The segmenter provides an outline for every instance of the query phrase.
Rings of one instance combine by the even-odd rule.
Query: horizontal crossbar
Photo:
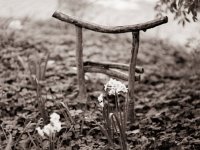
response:
[[[114,34],[118,33],[135,32],[141,30],[146,31],[148,29],[153,28],[160,25],[168,22],[168,18],[167,16],[152,20],[145,23],[137,24],[133,25],[117,26],[105,26],[99,25],[92,23],[91,23],[77,19],[73,17],[62,13],[58,11],[56,11],[55,13],[54,11],[53,17],[65,22],[72,24],[74,24],[76,26],[88,29],[88,30],[92,30],[97,32],[108,33],[114,33]]]
[[[116,63],[106,62],[102,62],[104,63],[89,61],[85,61],[84,64],[84,66],[93,66],[107,68],[107,69],[112,68],[119,69],[127,71],[129,70],[129,65],[125,64]],[[142,67],[136,66],[136,70],[135,68],[136,73],[140,73],[140,74],[144,73],[144,69]]]
[[[95,67],[94,66],[92,67],[84,67],[84,71],[87,72],[98,73],[102,73],[110,76],[113,77],[123,80],[128,81],[128,75],[125,74],[121,72],[114,70],[107,69]],[[140,81],[140,75],[135,75],[135,81]]]

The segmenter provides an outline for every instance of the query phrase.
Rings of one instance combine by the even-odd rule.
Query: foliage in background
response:
[[[200,77],[200,58],[199,60],[200,56],[200,47],[199,42],[200,44],[200,38],[192,38],[190,39],[189,39],[186,45],[186,46],[188,49],[190,53],[191,70],[192,71],[191,73],[196,76],[199,77]]]
[[[64,11],[64,12],[66,11],[70,11],[67,13],[71,13],[73,16],[77,16],[82,17],[84,15],[85,11],[85,9],[91,5],[92,3],[91,1],[87,0],[58,0],[58,8]]]
[[[193,21],[197,21],[197,16],[200,6],[200,0],[159,0],[156,5],[154,9],[158,11],[158,14],[156,15],[160,16],[164,13],[166,13],[170,11],[173,15],[174,13],[174,19],[178,19],[178,23],[183,25],[184,26],[186,22],[190,22],[192,18]]]

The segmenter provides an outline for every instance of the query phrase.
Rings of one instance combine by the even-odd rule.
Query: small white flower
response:
[[[58,132],[61,130],[61,122],[59,121],[57,122],[52,122],[53,129]]]
[[[49,136],[55,132],[54,127],[50,124],[46,124],[48,125],[45,125],[43,129],[42,129],[45,134]]]
[[[60,131],[62,127],[61,126],[61,122],[59,121],[60,117],[57,113],[54,113],[50,115],[50,123],[44,126],[42,130],[40,127],[37,127],[36,130],[37,130],[39,135],[43,137],[44,137],[44,134],[48,136],[50,136],[50,135]]]
[[[42,129],[39,127],[36,128],[36,129],[38,133],[41,137],[44,137],[44,133]]]
[[[127,93],[128,91],[125,85],[119,81],[116,80],[111,78],[106,84],[104,88],[105,91],[108,91],[108,94],[111,95],[119,94],[120,92]]]
[[[52,113],[50,116],[50,122],[55,122],[59,121],[60,117],[60,115],[56,113]]]
[[[52,113],[50,116],[50,121],[55,131],[59,132],[61,129],[61,122],[59,121],[60,117],[59,114],[55,113]]]
[[[99,103],[101,107],[104,107],[103,96],[103,94],[100,94],[98,98]]]
[[[103,94],[100,94],[98,98],[98,101],[101,102],[103,101]]]
[[[98,104],[102,107],[104,107],[104,103],[102,102]]]

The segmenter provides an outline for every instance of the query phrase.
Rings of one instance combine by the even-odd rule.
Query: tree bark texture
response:
[[[136,32],[140,30],[146,31],[148,29],[153,28],[160,25],[168,22],[168,18],[167,16],[152,20],[144,23],[132,25],[118,26],[105,26],[99,25],[92,23],[80,20],[68,15],[62,13],[58,11],[56,11],[55,13],[54,11],[53,17],[65,22],[72,24],[74,24],[76,26],[90,30],[97,31],[95,32],[110,33],[114,34],[121,33],[132,32]]]
[[[128,110],[128,119],[132,124],[135,120],[135,95],[134,91],[135,83],[135,70],[137,57],[139,46],[139,32],[132,32],[132,45],[131,56],[129,70],[128,88],[128,99],[129,103]]]
[[[86,92],[85,80],[84,76],[83,59],[83,44],[82,44],[83,42],[82,37],[83,39],[82,34],[82,28],[77,26],[76,27],[76,53],[77,73],[77,77],[79,89],[79,98],[82,102],[86,101],[87,97]]]

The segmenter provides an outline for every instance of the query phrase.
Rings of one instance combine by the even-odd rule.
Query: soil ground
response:
[[[0,131],[0,149],[4,149],[7,145],[9,133],[13,136],[12,148],[20,150],[25,149],[36,149],[31,141],[30,135],[34,138],[38,137],[35,128],[39,121],[40,116],[36,99],[36,91],[31,85],[28,67],[28,58],[34,56],[39,57],[43,57],[47,51],[50,52],[50,57],[45,78],[44,87],[47,113],[58,112],[61,116],[61,121],[64,122],[62,111],[58,105],[59,101],[68,104],[70,110],[74,110],[72,115],[75,121],[74,130],[69,132],[69,125],[65,124],[58,136],[62,139],[60,149],[102,149],[106,147],[107,141],[101,132],[97,127],[97,122],[101,123],[102,119],[100,107],[97,102],[97,98],[102,91],[104,84],[108,81],[109,77],[99,74],[86,74],[87,82],[87,91],[90,99],[84,109],[77,97],[78,90],[77,86],[75,62],[75,30],[72,26],[63,24],[58,21],[40,21],[34,22],[30,20],[23,20],[23,29],[18,31],[13,31],[7,28],[10,20],[1,18],[1,25],[0,36],[1,40],[0,47],[0,97],[0,120],[1,126]],[[141,81],[136,86],[136,107],[137,119],[135,123],[128,126],[128,141],[131,149],[186,150],[196,150],[200,149],[200,78],[195,69],[198,65],[193,62],[191,56],[185,52],[183,47],[178,47],[170,45],[166,42],[154,39],[141,39],[138,60],[138,65],[144,67],[145,71]],[[128,64],[130,56],[131,42],[130,34],[120,35],[112,35],[96,33],[84,30],[84,59],[99,61],[106,61],[119,62]],[[47,144],[47,140],[43,140],[44,148]],[[79,114],[80,110],[84,111],[84,120],[83,114]]]

